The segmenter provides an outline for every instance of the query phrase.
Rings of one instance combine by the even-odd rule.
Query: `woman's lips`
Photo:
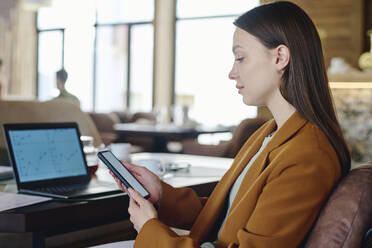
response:
[[[244,87],[242,86],[236,85],[237,90],[238,88],[238,92],[239,94]]]

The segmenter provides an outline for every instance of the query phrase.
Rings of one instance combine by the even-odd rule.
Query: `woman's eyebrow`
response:
[[[239,45],[234,45],[236,46],[233,46],[232,50],[234,54],[236,50],[238,48],[243,48],[243,47]]]

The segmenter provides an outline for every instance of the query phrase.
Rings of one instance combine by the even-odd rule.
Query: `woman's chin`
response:
[[[255,105],[251,99],[247,99],[243,97],[243,102],[245,105],[254,106],[255,106]]]
[[[263,102],[258,100],[258,99],[243,97],[243,99],[242,99],[244,104],[246,105],[259,107],[260,106],[266,106]]]

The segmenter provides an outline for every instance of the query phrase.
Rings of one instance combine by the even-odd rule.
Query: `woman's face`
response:
[[[243,102],[248,105],[261,106],[267,106],[270,100],[274,98],[275,92],[279,90],[279,84],[281,80],[281,74],[278,72],[276,64],[277,58],[275,54],[275,49],[268,49],[256,38],[242,29],[237,28],[234,34],[233,43],[233,51],[235,59],[231,72],[229,74],[229,78],[236,81],[236,88],[238,89],[238,93],[243,96]]]

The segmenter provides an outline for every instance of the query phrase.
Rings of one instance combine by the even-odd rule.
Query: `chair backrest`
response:
[[[344,178],[340,182],[331,195],[325,206],[321,211],[319,217],[306,241],[305,248],[357,248],[362,247],[363,239],[366,233],[372,225],[372,161],[367,164],[358,167],[354,169]]]
[[[115,113],[104,113],[90,112],[89,115],[93,121],[97,129],[100,133],[105,132],[115,132],[115,131],[113,126],[118,123],[120,123],[120,119],[119,118]]]
[[[72,103],[61,100],[53,100],[45,102],[33,101],[0,101],[0,125],[5,123],[40,122],[78,122],[79,128],[81,135],[93,136],[94,140],[94,145],[99,146],[102,142],[98,132],[93,122],[88,114],[80,110],[80,108]],[[6,148],[5,141],[2,131],[0,133],[0,148]]]
[[[155,123],[156,121],[156,115],[154,113],[148,112],[137,112],[136,114],[135,112],[129,121],[130,122],[136,122],[142,119],[143,120],[145,120],[150,121]]]

